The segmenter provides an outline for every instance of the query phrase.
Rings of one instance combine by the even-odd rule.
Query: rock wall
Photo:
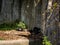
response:
[[[47,35],[49,40],[50,40],[53,45],[59,45],[60,43],[60,39],[59,39],[60,37],[59,33],[60,35],[60,30],[59,32],[60,28],[59,24],[60,24],[59,20],[59,1],[58,0],[54,0],[53,2],[54,3],[52,4],[57,3],[58,5],[56,8],[52,7],[54,8],[50,18],[46,20],[46,35]],[[51,15],[48,13],[47,16],[47,18]],[[58,11],[57,12],[57,10],[58,10]]]
[[[2,16],[0,16],[1,18],[0,23],[5,22],[13,22],[18,19],[20,14],[19,15],[18,9],[19,11],[19,5],[18,4],[19,0],[2,0],[2,5],[1,3],[2,7],[0,15]]]
[[[2,0],[2,7],[0,15],[1,20],[0,18],[0,23],[9,22],[7,23],[14,22],[16,20],[21,20],[25,22],[28,26],[28,28],[32,28],[36,26],[37,27],[41,27],[41,1],[39,0],[33,1],[35,0],[7,0],[9,1],[5,0]]]
[[[33,0],[25,0],[22,5],[21,12],[21,20],[25,22],[28,26],[28,28],[32,28],[36,26],[37,27],[41,27],[41,1],[39,0],[33,1],[35,0],[31,1]]]

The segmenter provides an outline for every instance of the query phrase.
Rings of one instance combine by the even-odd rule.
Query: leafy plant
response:
[[[56,8],[58,4],[57,2],[53,4],[53,8]]]
[[[27,28],[26,27],[26,24],[25,23],[21,21],[21,23],[20,21],[18,25],[17,23],[17,26],[23,29]]]
[[[43,45],[52,45],[50,41],[48,40],[47,36],[44,36],[43,39]]]

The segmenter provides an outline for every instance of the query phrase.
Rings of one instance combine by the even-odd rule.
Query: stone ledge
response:
[[[31,40],[27,39],[21,39],[17,40],[2,40],[0,41],[0,45],[40,45],[40,41],[38,40],[34,41],[36,40],[29,39]]]

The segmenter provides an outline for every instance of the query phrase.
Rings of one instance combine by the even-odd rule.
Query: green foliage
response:
[[[18,22],[20,23],[16,25],[19,27],[25,29],[26,28],[26,24],[25,23],[21,21],[22,22]]]
[[[26,28],[26,24],[25,23],[21,21],[22,22],[16,23],[17,22],[11,23],[6,23],[0,24],[0,30],[7,30],[16,29],[18,27],[25,29]]]
[[[43,45],[53,45],[51,43],[45,35],[43,38]]]
[[[53,8],[56,8],[58,4],[59,3],[54,3],[53,6]]]
[[[15,29],[17,27],[16,24],[17,23],[2,23],[4,24],[0,24],[0,30],[8,30]]]
[[[0,38],[0,40],[4,40],[6,39]]]

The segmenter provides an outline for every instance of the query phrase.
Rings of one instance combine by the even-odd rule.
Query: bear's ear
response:
[[[40,30],[42,29],[38,27],[34,27],[33,30],[35,29]]]
[[[38,29],[38,27],[34,27],[33,29]]]

